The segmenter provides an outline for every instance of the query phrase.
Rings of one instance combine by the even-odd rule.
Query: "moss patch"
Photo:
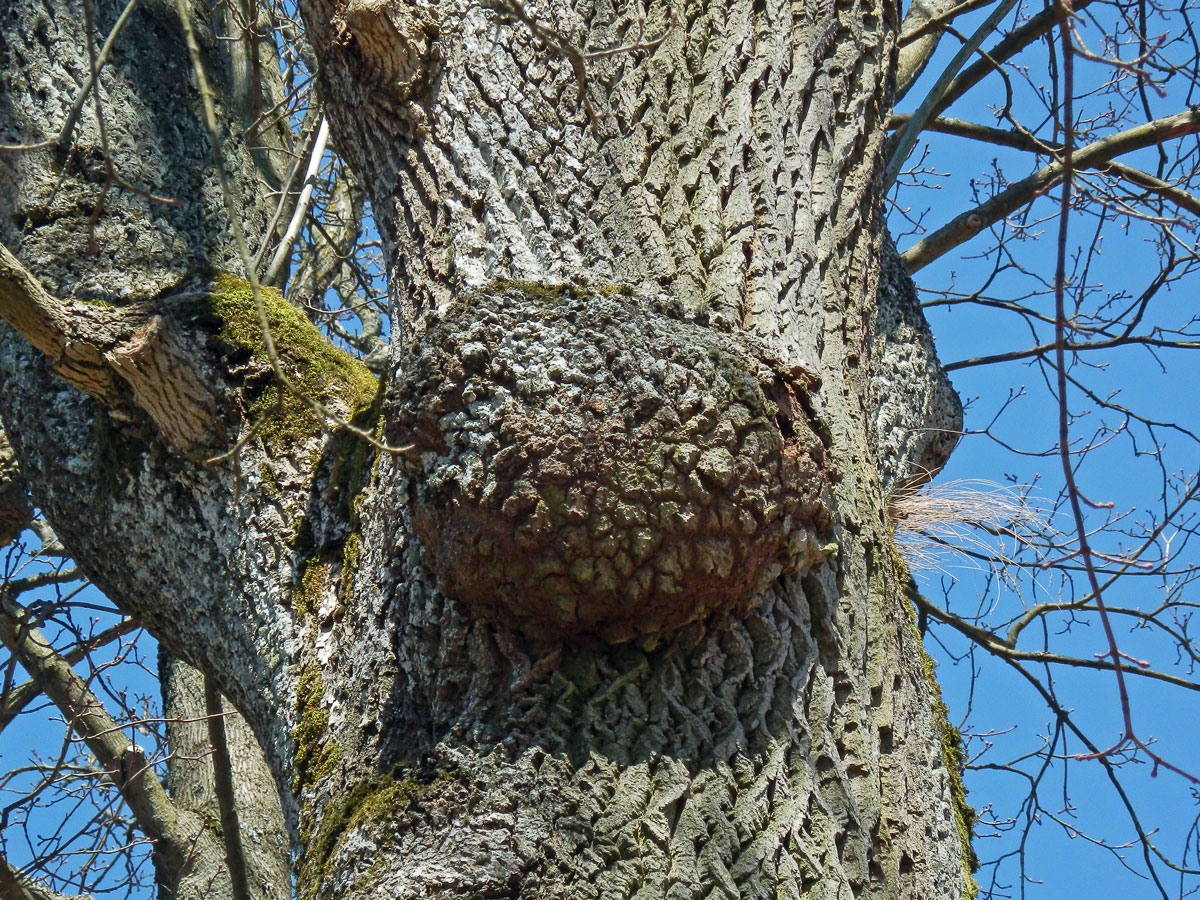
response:
[[[330,448],[332,467],[330,475],[330,493],[332,502],[340,512],[343,520],[349,523],[356,519],[358,502],[369,483],[376,452],[373,446],[352,432],[342,431],[334,439]],[[350,424],[359,431],[375,435],[380,439],[380,411],[382,400],[382,386],[372,397],[370,403],[358,409],[350,419]]]
[[[297,725],[291,734],[295,743],[293,792],[299,794],[302,790],[319,782],[331,775],[340,757],[341,748],[327,737],[329,714],[322,704],[325,687],[318,670],[313,666],[301,673],[297,687],[296,714]]]
[[[480,293],[497,293],[510,290],[516,290],[531,298],[553,305],[559,304],[565,299],[586,299],[595,295],[632,297],[635,293],[631,285],[604,285],[588,287],[566,283],[547,283],[506,279],[495,279]]]
[[[328,582],[330,563],[318,559],[310,559],[305,562],[300,579],[292,595],[292,606],[298,620],[306,618],[315,618],[320,605],[321,596]]]
[[[339,581],[339,596],[344,604],[348,605],[353,596],[355,575],[362,546],[361,538],[357,532],[350,535],[344,546],[343,553],[343,563]]]
[[[357,784],[339,800],[333,801],[325,811],[317,828],[302,830],[301,838],[306,848],[299,865],[299,883],[301,900],[314,897],[328,874],[328,865],[344,835],[359,828],[368,827],[378,831],[386,827],[393,830],[403,825],[407,813],[422,800],[436,795],[460,779],[459,772],[434,772],[425,777],[398,778],[390,775],[365,780]]]
[[[299,310],[289,304],[277,290],[264,287],[259,290],[282,370],[300,393],[328,405],[334,399],[341,401],[351,417],[370,406],[377,391],[377,380],[357,358],[333,346]],[[249,283],[224,273],[213,277],[214,292],[192,300],[186,315],[194,320],[219,320],[218,339],[247,352],[260,363],[269,366],[265,342]],[[273,376],[249,398],[248,411],[254,421],[267,417],[260,436],[268,448],[284,451],[327,427],[301,399],[286,389]]]

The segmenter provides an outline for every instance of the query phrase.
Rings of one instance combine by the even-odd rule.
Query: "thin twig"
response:
[[[273,372],[283,388],[299,400],[315,414],[319,421],[331,426],[330,430],[348,432],[381,452],[402,455],[411,451],[413,446],[393,447],[380,441],[372,434],[354,425],[299,389],[282,368],[262,297],[260,281],[255,270],[242,225],[240,212],[235,203],[220,148],[222,142],[216,117],[213,95],[203,68],[199,45],[196,38],[186,0],[175,0],[184,33],[185,41],[199,88],[206,126],[209,132],[216,171],[230,225],[251,291],[267,357]],[[225,454],[212,460],[217,461],[229,455]]]

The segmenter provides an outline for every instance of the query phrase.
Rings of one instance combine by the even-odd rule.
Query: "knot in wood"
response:
[[[821,557],[822,537],[829,527],[829,480],[823,444],[811,426],[806,392],[816,384],[764,364],[765,353],[740,339],[659,314],[639,300],[611,292],[504,282],[463,299],[412,343],[402,362],[403,380],[391,397],[391,442],[416,444],[411,483],[414,525],[440,589],[487,617],[514,623],[529,635],[554,639],[594,635],[612,643],[677,627],[718,608],[743,613],[773,578],[808,567]]]

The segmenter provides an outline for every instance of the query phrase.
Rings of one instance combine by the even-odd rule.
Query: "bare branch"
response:
[[[72,666],[82,661],[92,652],[116,640],[137,630],[138,626],[137,622],[131,618],[126,618],[88,640],[73,647],[62,655],[63,659]],[[42,689],[36,680],[30,679],[14,687],[3,696],[4,701],[0,708],[0,732],[15,719],[30,702],[42,695]]]
[[[896,81],[896,103],[902,99],[920,76],[940,42],[945,25],[958,16],[989,4],[993,0],[967,0],[963,3],[956,0],[935,0],[928,2],[918,1],[911,4],[902,24],[900,37],[898,41],[899,52]]]
[[[1107,671],[1115,671],[1118,667],[1108,659],[1076,657],[1046,652],[1020,650],[1008,643],[1006,639],[950,613],[920,594],[913,583],[906,588],[909,598],[922,613],[953,628],[990,653],[1012,661],[1021,661]],[[1200,691],[1200,683],[1153,669],[1136,667],[1121,667],[1124,673],[1162,682],[1194,691]]]
[[[171,883],[184,884],[191,873],[201,873],[206,883],[221,871],[221,854],[214,837],[195,816],[180,812],[170,801],[139,747],[131,744],[121,728],[70,665],[29,622],[27,614],[16,605],[6,590],[0,591],[0,638],[88,746],[120,791],[143,832],[156,844],[156,858]]]
[[[894,140],[891,155],[885,173],[885,183],[889,185],[895,181],[904,162],[910,153],[925,122],[936,115],[936,107],[956,75],[969,58],[978,50],[984,40],[994,32],[1001,20],[1016,5],[1016,0],[1000,0],[995,9],[956,53],[926,97]]]
[[[322,116],[309,156],[309,162],[299,197],[295,205],[291,219],[285,232],[278,244],[274,255],[262,279],[265,284],[276,284],[284,267],[290,257],[293,245],[307,216],[315,182],[328,139],[329,128],[327,119]]]
[[[928,119],[934,119],[986,76],[1026,47],[1045,36],[1057,26],[1057,11],[1052,3],[1028,20],[1025,24],[1011,31],[995,45],[984,52],[979,59],[962,70],[943,90],[931,108]],[[1076,0],[1072,8],[1078,13],[1091,4],[1095,0]]]
[[[60,301],[45,290],[35,276],[5,247],[0,244],[0,314],[24,339],[48,357],[54,370],[63,380],[111,408],[120,408],[128,396],[119,386],[122,381],[132,389],[136,404],[152,417],[167,440],[180,450],[185,450],[208,431],[214,413],[211,389],[192,363],[190,348],[180,341],[173,327],[146,304],[112,307]]]
[[[929,263],[1030,202],[1063,180],[1066,167],[1063,162],[1054,162],[1007,188],[973,209],[963,213],[901,254],[901,258],[910,273],[914,273]],[[1200,131],[1200,108],[1162,118],[1107,136],[1074,151],[1072,169],[1095,169],[1117,156]]]
[[[92,894],[74,895],[65,895],[51,890],[20,873],[10,864],[4,854],[0,852],[0,895],[7,900],[92,900]]]
[[[246,858],[242,845],[239,817],[234,800],[233,776],[224,720],[225,713],[221,695],[211,677],[204,674],[203,679],[208,732],[212,753],[215,793],[218,805],[222,831],[224,838],[225,859],[230,874],[233,900],[251,900]]]
[[[955,135],[994,144],[1046,155],[1057,155],[1062,149],[1062,143],[1043,140],[1024,130],[1005,130],[957,119],[943,117],[926,122],[924,130]],[[1183,188],[1172,184],[1134,167],[1108,160],[1096,163],[1091,169],[1116,176],[1163,197],[1195,215],[1200,216],[1200,199]],[[891,123],[893,127],[899,127],[909,120],[910,115],[893,115]]]

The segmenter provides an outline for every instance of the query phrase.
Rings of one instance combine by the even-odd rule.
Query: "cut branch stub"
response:
[[[500,282],[465,299],[427,328],[406,353],[388,417],[392,443],[413,443],[413,521],[441,590],[493,620],[514,624],[532,637],[554,640],[592,635],[613,643],[677,627],[719,608],[740,614],[752,606],[756,595],[781,573],[802,571],[826,556],[830,498],[825,448],[805,411],[815,377],[765,362],[766,353],[744,341],[654,312],[645,300],[569,287]]]
[[[209,434],[216,404],[212,389],[198,370],[194,350],[186,346],[162,316],[154,315],[128,341],[104,353],[104,358],[133,390],[139,406],[151,416],[168,442],[179,450],[186,450]]]
[[[334,20],[336,47],[350,51],[358,59],[361,77],[380,85],[393,99],[407,100],[431,73],[436,63],[437,20],[433,10],[415,4],[393,0],[347,0],[340,8]]]

